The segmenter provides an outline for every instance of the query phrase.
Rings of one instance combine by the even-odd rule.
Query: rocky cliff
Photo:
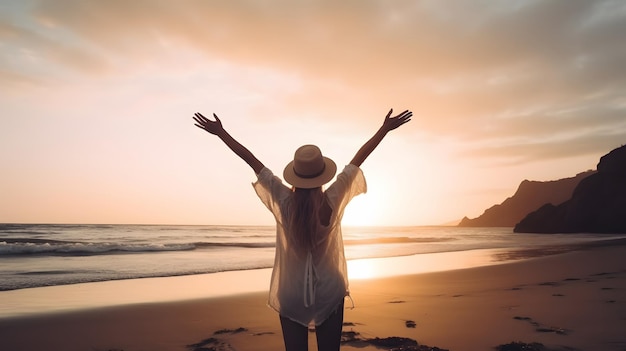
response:
[[[597,167],[597,172],[582,180],[575,189],[570,199],[558,205],[546,204],[522,219],[514,228],[514,232],[553,233],[588,232],[593,233],[626,233],[626,146],[622,146],[601,157]]]
[[[464,227],[513,227],[528,214],[543,205],[548,203],[558,205],[570,199],[574,190],[580,181],[596,172],[594,171],[586,171],[573,177],[552,181],[532,181],[526,180],[522,181],[514,195],[508,198],[503,202],[488,209],[479,217],[472,219],[464,217],[458,225]]]

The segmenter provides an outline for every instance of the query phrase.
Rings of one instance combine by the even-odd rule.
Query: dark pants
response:
[[[341,335],[343,322],[344,306],[343,301],[340,306],[320,325],[315,328],[318,347],[318,351],[339,351],[340,347]],[[308,328],[281,315],[280,318],[286,351],[308,351]]]

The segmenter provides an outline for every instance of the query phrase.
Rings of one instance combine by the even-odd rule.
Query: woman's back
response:
[[[269,305],[287,317],[304,325],[312,321],[317,324],[323,322],[327,316],[334,311],[348,293],[348,278],[340,223],[345,207],[353,197],[366,191],[366,184],[361,170],[353,165],[348,165],[337,177],[336,181],[323,194],[323,200],[318,210],[328,216],[328,226],[319,225],[313,235],[317,240],[304,247],[293,247],[301,242],[292,239],[300,234],[292,231],[289,222],[295,193],[281,183],[283,182],[267,168],[262,170],[254,187],[260,198],[277,219],[276,254],[270,289]]]

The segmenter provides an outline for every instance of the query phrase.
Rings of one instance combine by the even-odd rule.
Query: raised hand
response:
[[[211,121],[200,113],[195,113],[193,118],[196,122],[195,125],[200,128],[210,133],[218,136],[224,132],[224,129],[220,120],[214,112],[213,115],[216,121]]]
[[[259,174],[264,167],[263,163],[256,158],[250,151],[235,139],[224,129],[220,120],[217,115],[213,112],[214,121],[208,119],[200,113],[195,113],[193,118],[196,122],[194,125],[218,137],[237,155],[252,167],[256,174]]]
[[[350,163],[359,167],[370,154],[379,144],[389,131],[393,130],[410,121],[412,116],[412,112],[408,110],[405,111],[396,116],[392,117],[393,109],[390,109],[384,120],[383,124],[375,134],[359,149]]]
[[[393,130],[410,121],[412,116],[412,111],[406,110],[394,117],[390,117],[393,112],[393,109],[390,109],[384,120],[383,124],[383,128],[387,131]]]

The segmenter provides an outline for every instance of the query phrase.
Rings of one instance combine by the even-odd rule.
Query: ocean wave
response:
[[[30,288],[75,284],[95,282],[111,281],[133,279],[148,278],[171,277],[204,274],[208,274],[221,272],[246,270],[267,268],[271,268],[271,263],[267,264],[253,265],[250,266],[244,265],[234,267],[208,267],[201,269],[182,269],[173,271],[155,272],[144,271],[130,272],[102,271],[78,270],[49,270],[20,272],[15,274],[9,279],[4,279],[0,280],[0,291],[6,291]]]
[[[387,244],[397,244],[420,243],[428,243],[447,242],[457,240],[456,238],[447,237],[421,237],[417,238],[415,237],[377,237],[379,238],[357,239],[352,239],[344,240],[344,245],[364,245]]]
[[[275,242],[216,242],[200,242],[193,244],[198,248],[224,247],[229,247],[250,248],[271,248],[275,247]]]
[[[110,254],[171,252],[174,251],[187,251],[199,249],[222,248],[234,247],[243,248],[262,248],[275,247],[274,243],[264,242],[258,243],[232,242],[228,243],[214,242],[178,243],[173,244],[137,243],[77,242],[68,242],[56,240],[26,238],[17,238],[13,239],[1,239],[0,244],[0,256],[37,255],[55,255],[84,256]]]
[[[207,250],[225,248],[246,248],[253,249],[272,248],[276,245],[273,241],[237,242],[206,241],[183,243],[167,243],[129,242],[125,243],[95,242],[65,241],[48,239],[28,238],[2,238],[0,242],[0,256],[39,255],[53,255],[86,256],[112,254],[173,252],[175,251]],[[353,246],[384,244],[403,244],[444,242],[454,240],[450,238],[440,238],[385,237],[381,238],[359,239],[344,240],[344,245]]]
[[[49,242],[43,240],[38,242],[20,242],[0,241],[0,256],[21,255],[44,255],[48,254],[65,255],[94,255],[116,253],[130,253],[153,252],[194,250],[196,246],[188,244],[128,244],[106,243],[77,243]]]

